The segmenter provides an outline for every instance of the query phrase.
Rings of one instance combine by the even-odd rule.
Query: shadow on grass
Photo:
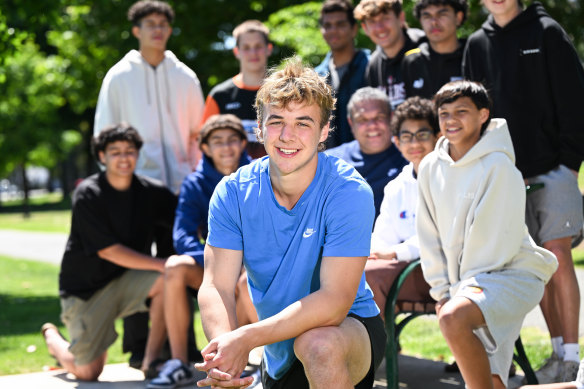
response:
[[[0,332],[0,336],[19,335],[39,332],[43,323],[47,322],[60,323],[60,300],[58,296],[25,296],[14,294],[0,294]]]
[[[33,200],[29,205],[29,211],[31,212],[55,211],[64,210],[71,210],[71,200],[68,196],[60,201],[56,202],[49,202],[35,203]],[[8,214],[15,213],[24,213],[24,207],[22,204],[10,205],[2,204],[0,207],[0,213],[4,213]]]

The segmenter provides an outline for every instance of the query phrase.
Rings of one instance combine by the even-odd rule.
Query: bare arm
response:
[[[202,283],[198,293],[198,299],[203,327],[205,334],[208,339],[213,339],[220,335],[233,330],[237,328],[237,324],[235,304],[235,291],[238,278],[241,270],[243,255],[241,251],[235,250],[224,249],[206,245],[204,252],[205,259],[204,264],[204,274]]]
[[[132,269],[143,270],[151,270],[163,273],[164,269],[165,260],[146,255],[138,252],[121,244],[114,244],[98,251],[97,253],[100,257],[117,265]]]
[[[196,366],[201,370],[207,371],[215,369],[211,376],[219,380],[228,380],[232,377],[239,377],[247,361],[249,351],[256,347],[296,337],[309,330],[318,327],[339,325],[345,318],[354,301],[367,257],[325,257],[322,261],[320,276],[321,286],[319,290],[290,305],[279,313],[271,317],[252,324],[241,327],[218,337],[210,338],[211,342],[202,352],[205,357],[205,362]],[[203,380],[199,384],[214,384],[222,387],[221,382]],[[217,370],[229,374],[225,375],[218,374]],[[232,276],[234,285],[238,278]],[[201,313],[205,308],[201,307]]]
[[[320,276],[320,289],[300,300],[290,305],[278,314],[259,322],[242,327],[245,337],[251,339],[251,348],[292,338],[314,328],[326,326],[338,326],[345,319],[350,308],[354,302],[367,257],[325,257],[322,261]]]

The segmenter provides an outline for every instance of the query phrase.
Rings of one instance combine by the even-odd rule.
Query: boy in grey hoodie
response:
[[[418,180],[419,192],[416,226],[419,239],[422,268],[424,276],[431,287],[430,293],[437,302],[436,307],[440,328],[456,360],[468,388],[504,388],[507,384],[507,377],[513,354],[513,345],[519,334],[524,317],[541,299],[545,285],[557,267],[557,260],[552,253],[535,245],[528,233],[525,223],[525,206],[526,190],[520,173],[514,165],[514,152],[506,122],[502,119],[490,119],[490,99],[482,84],[466,81],[454,81],[443,86],[434,97],[442,136],[435,148],[420,164]]]

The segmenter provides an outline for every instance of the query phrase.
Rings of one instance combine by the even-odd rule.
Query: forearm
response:
[[[164,266],[165,260],[146,255],[120,244],[115,244],[98,251],[98,256],[120,266],[131,269],[144,270],[150,270],[157,271],[162,273],[164,270]]]
[[[355,294],[340,296],[335,293],[321,289],[290,305],[279,313],[271,317],[249,325],[244,326],[239,329],[243,334],[243,338],[249,339],[251,348],[273,343],[296,337],[310,329],[327,326],[338,326],[345,318],[355,298]]]
[[[237,328],[237,323],[235,305],[235,295],[233,292],[230,296],[214,287],[203,282],[198,292],[198,301],[204,333],[209,340],[213,339],[220,335],[233,330]]]

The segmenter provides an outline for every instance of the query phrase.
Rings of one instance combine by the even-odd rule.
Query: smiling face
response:
[[[481,127],[489,118],[489,110],[485,108],[478,109],[471,98],[465,96],[459,98],[452,102],[443,104],[438,108],[438,116],[441,133],[449,141],[450,147],[450,155],[456,161],[466,154],[478,141],[481,134]]]
[[[413,163],[416,173],[420,162],[424,157],[434,149],[437,138],[427,120],[407,119],[403,121],[399,130],[399,136],[394,138],[394,142],[406,160]]]
[[[156,13],[154,13],[144,17],[141,21],[139,25],[132,28],[132,32],[139,42],[140,50],[154,50],[163,52],[166,48],[167,42],[171,34],[172,29],[165,15]]]
[[[126,141],[117,141],[107,144],[104,151],[100,151],[98,155],[100,161],[105,167],[107,177],[111,179],[119,179],[131,177],[134,172],[138,155],[138,151],[133,143]]]
[[[361,151],[366,154],[376,154],[384,151],[391,146],[390,113],[389,106],[384,106],[383,101],[373,100],[363,100],[355,105],[348,120],[352,130],[353,135],[358,142],[360,146]]]
[[[328,136],[328,123],[321,129],[321,109],[317,104],[307,105],[291,101],[286,107],[280,108],[269,106],[264,107],[265,113],[261,126],[263,142],[270,160],[270,175],[284,176],[295,175],[300,177],[305,176],[314,176],[318,162],[318,144],[324,142]]]
[[[351,25],[345,12],[338,11],[323,14],[320,29],[324,39],[333,52],[342,50],[353,47],[353,43],[359,27],[355,24]]]
[[[363,29],[366,34],[375,44],[379,46],[392,58],[403,46],[405,42],[405,38],[403,30],[405,21],[405,17],[402,11],[398,16],[392,11],[385,13],[380,13],[377,15],[365,19],[362,24]]]
[[[206,140],[206,143],[201,144],[201,147],[206,156],[212,160],[216,170],[225,175],[227,175],[237,170],[242,153],[247,143],[240,134],[229,128],[217,129],[212,131]]]
[[[502,27],[508,23],[516,17],[521,11],[521,7],[517,0],[482,0],[482,2],[485,7],[493,16],[495,20],[496,24]]]
[[[420,22],[431,46],[434,48],[435,45],[448,44],[456,44],[457,40],[456,33],[457,27],[461,24],[463,17],[463,11],[455,12],[451,6],[447,5],[429,5],[420,11]]]
[[[267,58],[271,55],[272,45],[267,43],[263,35],[259,32],[250,31],[242,34],[239,38],[239,43],[233,50],[234,54],[239,61],[242,72],[246,73],[249,72],[251,73],[264,72],[267,66]]]

